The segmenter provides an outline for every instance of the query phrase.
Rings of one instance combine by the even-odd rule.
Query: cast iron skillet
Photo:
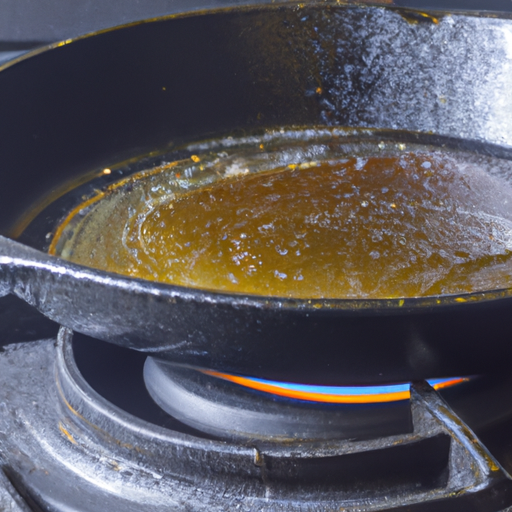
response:
[[[85,172],[184,142],[229,133],[238,135],[267,128],[315,125],[364,126],[425,132],[457,138],[459,147],[510,159],[512,139],[512,74],[508,68],[512,21],[482,16],[429,14],[372,7],[290,4],[183,15],[129,26],[61,44],[4,67],[0,73],[0,228],[5,235],[15,236],[14,222],[37,198]],[[512,301],[510,289],[470,295],[398,300],[294,300],[207,292],[132,279],[74,265],[3,237],[0,241],[1,293],[15,293],[56,321],[75,330],[180,363],[279,380],[335,384],[402,381],[503,370],[511,361]]]

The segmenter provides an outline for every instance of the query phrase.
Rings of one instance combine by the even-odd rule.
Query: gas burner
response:
[[[34,510],[64,511],[70,507],[85,512],[101,510],[146,511],[181,510],[274,510],[305,511],[339,509],[373,511],[379,510],[438,511],[461,510],[492,511],[501,510],[512,503],[512,480],[471,431],[427,383],[412,384],[410,401],[406,402],[412,422],[410,431],[369,439],[342,439],[334,433],[329,440],[325,431],[322,439],[289,439],[285,442],[274,439],[250,438],[229,441],[192,431],[172,420],[164,427],[138,417],[109,402],[95,391],[79,371],[73,350],[71,331],[61,328],[57,339],[8,346],[0,357],[0,450],[3,470],[10,481],[2,483],[3,495],[14,488]],[[182,384],[190,381],[189,369],[175,369]],[[314,413],[314,408],[306,408],[308,417]],[[340,411],[334,409],[333,419]]]
[[[191,426],[221,438],[232,439],[257,439],[270,442],[310,441],[350,439],[355,440],[412,433],[411,411],[407,400],[383,404],[343,404],[321,403],[292,399],[273,394],[253,390],[219,377],[216,372],[201,371],[193,368],[182,368],[149,356],[144,367],[144,377],[147,389],[155,402],[172,416]]]

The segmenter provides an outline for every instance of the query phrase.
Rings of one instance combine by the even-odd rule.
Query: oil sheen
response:
[[[60,255],[79,263],[140,278],[199,288],[260,295],[305,298],[390,298],[454,294],[504,288],[512,285],[512,188],[506,179],[508,162],[496,162],[465,154],[418,146],[379,144],[354,145],[328,143],[312,145],[302,140],[286,146],[258,144],[256,150],[245,146],[229,153],[216,148],[139,176],[111,190],[81,211],[64,241]]]

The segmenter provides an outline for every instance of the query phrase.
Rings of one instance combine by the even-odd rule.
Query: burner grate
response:
[[[44,510],[59,512],[73,507],[84,512],[102,509],[132,511],[143,509],[149,512],[190,509],[195,511],[250,510],[275,511],[277,504],[285,510],[306,512],[342,507],[349,511],[456,511],[494,512],[512,504],[512,480],[463,422],[457,417],[435,391],[425,384],[412,385],[410,406],[414,429],[411,433],[364,440],[295,441],[284,443],[270,443],[255,439],[238,442],[219,441],[164,428],[139,419],[106,401],[91,388],[77,369],[72,350],[72,332],[62,328],[57,343],[53,339],[9,346],[0,357],[0,402],[4,403],[0,417],[0,452],[4,459],[2,465],[19,492]]]

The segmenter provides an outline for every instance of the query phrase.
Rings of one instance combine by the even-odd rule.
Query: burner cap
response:
[[[145,361],[144,378],[148,391],[157,404],[168,413],[180,421],[201,431],[226,439],[263,439],[269,441],[298,440],[360,439],[407,433],[412,431],[410,404],[408,400],[377,404],[343,404],[317,403],[285,397],[250,389],[196,369],[176,366],[164,361],[150,357]]]

